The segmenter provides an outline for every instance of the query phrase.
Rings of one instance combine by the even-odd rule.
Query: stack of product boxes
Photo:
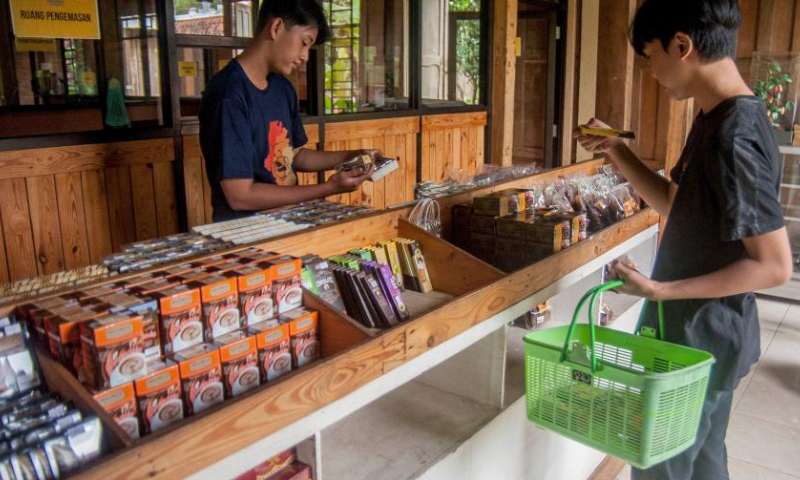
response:
[[[510,189],[473,199],[472,205],[466,204],[458,205],[453,208],[453,228],[456,233],[453,237],[457,245],[465,249],[477,257],[505,271],[512,271],[537,261],[562,250],[586,238],[587,234],[586,214],[574,212],[561,212],[551,209],[534,209],[533,191]]]
[[[339,310],[343,311],[368,328],[385,329],[411,318],[402,292],[406,290],[427,293],[433,289],[422,252],[418,244],[412,240],[398,238],[351,251],[346,254],[338,255],[325,259],[312,255],[303,257],[304,268],[303,279],[304,285]]]
[[[318,338],[318,313],[302,308],[301,260],[256,249],[248,249],[237,253],[221,255],[123,281],[27,304],[19,308],[18,315],[30,322],[37,337],[51,353],[96,394],[96,399],[132,438],[157,430],[277,378],[318,358],[320,353]]]

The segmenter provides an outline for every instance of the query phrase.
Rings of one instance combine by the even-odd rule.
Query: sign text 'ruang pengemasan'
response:
[[[17,37],[30,38],[64,38],[87,39],[100,39],[97,0],[10,0],[14,33]]]

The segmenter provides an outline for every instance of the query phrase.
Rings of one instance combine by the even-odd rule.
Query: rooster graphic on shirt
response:
[[[268,154],[264,162],[264,166],[274,177],[276,184],[286,186],[297,185],[297,178],[292,166],[294,155],[294,151],[288,135],[288,132],[281,121],[275,120],[270,122],[268,137]]]

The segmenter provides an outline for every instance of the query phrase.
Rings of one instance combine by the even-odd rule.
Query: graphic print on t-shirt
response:
[[[297,185],[297,179],[292,167],[293,159],[294,155],[293,148],[289,139],[288,132],[281,121],[275,120],[270,122],[268,137],[268,154],[264,162],[265,168],[272,173],[277,185]]]

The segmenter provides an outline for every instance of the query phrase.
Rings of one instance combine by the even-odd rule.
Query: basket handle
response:
[[[620,280],[615,280],[594,287],[587,292],[580,300],[574,312],[572,320],[560,356],[560,362],[565,362],[567,355],[567,351],[570,345],[578,317],[586,301],[590,300],[589,313],[590,339],[591,345],[590,351],[592,372],[595,373],[597,368],[597,362],[595,352],[595,317],[594,313],[601,293],[618,288],[625,283]],[[663,305],[660,300],[658,303],[658,310],[660,335],[663,339],[664,326],[663,309]]]

